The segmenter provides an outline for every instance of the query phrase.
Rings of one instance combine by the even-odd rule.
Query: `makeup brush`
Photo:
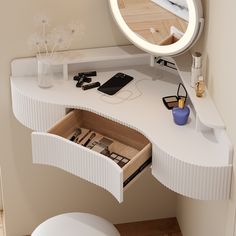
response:
[[[85,145],[82,145],[86,147],[89,143],[89,142],[97,135],[93,132],[88,139],[84,144]]]
[[[80,128],[76,128],[73,135],[70,139],[70,141],[74,141],[82,132]]]

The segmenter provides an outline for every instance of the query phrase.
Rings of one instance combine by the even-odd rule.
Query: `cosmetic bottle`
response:
[[[198,52],[196,52],[192,55],[193,59],[191,71],[191,87],[194,88],[195,88],[195,85],[198,81],[199,76],[203,75],[202,74],[202,54]]]
[[[198,81],[195,86],[196,96],[198,97],[202,97],[205,91],[205,84],[203,76],[199,76]]]
[[[185,103],[184,99],[180,99],[178,102],[178,107],[174,107],[172,111],[173,116],[175,124],[180,125],[185,125],[187,123],[190,112],[190,111],[189,107],[184,105]]]

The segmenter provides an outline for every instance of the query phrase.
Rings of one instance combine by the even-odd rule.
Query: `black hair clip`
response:
[[[187,99],[187,91],[183,84],[181,82],[178,87],[177,94],[177,95],[170,96],[164,97],[162,98],[163,102],[167,109],[172,110],[173,108],[178,106],[178,101],[181,99],[183,99],[185,103]],[[181,94],[183,90],[184,94]]]

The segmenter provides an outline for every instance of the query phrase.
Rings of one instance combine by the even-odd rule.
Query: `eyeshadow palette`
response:
[[[130,160],[127,158],[116,153],[112,152],[109,157],[122,168],[123,166],[127,164]]]
[[[181,99],[183,99],[185,103],[187,99],[187,93],[186,89],[182,83],[180,83],[178,87],[177,94],[178,95],[168,96],[162,98],[163,102],[167,109],[171,110],[172,109],[175,107],[178,107],[178,101]]]

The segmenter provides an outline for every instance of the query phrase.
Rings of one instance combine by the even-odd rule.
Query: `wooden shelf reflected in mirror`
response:
[[[162,43],[164,41],[170,44],[177,42],[175,41],[167,41],[165,40],[171,36],[171,27],[175,27],[179,32],[185,33],[188,26],[188,22],[167,10],[155,3],[150,0],[118,0],[120,11],[125,21],[132,31],[136,32],[140,36],[145,39],[152,44],[167,45]]]

